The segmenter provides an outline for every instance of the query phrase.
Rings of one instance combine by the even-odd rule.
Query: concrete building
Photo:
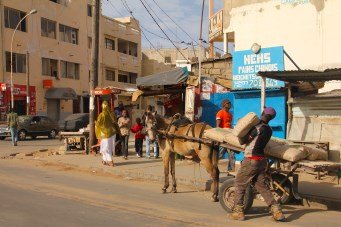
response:
[[[150,75],[161,72],[167,71],[178,66],[182,66],[186,65],[187,66],[186,62],[192,63],[198,61],[199,51],[198,47],[193,48],[189,47],[184,49],[180,49],[180,50],[186,58],[186,59],[174,48],[162,48],[157,50],[151,49],[146,49],[142,50],[142,76]],[[208,59],[208,50],[203,48],[201,52],[201,56],[202,60]],[[188,69],[189,71],[192,69]]]
[[[227,52],[229,42],[233,42],[237,51],[242,50],[249,50],[253,43],[257,43],[263,47],[283,46],[284,50],[291,56],[301,69],[322,70],[329,68],[341,68],[341,58],[340,54],[341,48],[339,41],[341,38],[341,31],[335,27],[335,21],[341,20],[341,2],[337,0],[245,0],[233,1],[225,0],[223,12],[223,25],[224,47]],[[290,62],[288,58],[285,58],[285,70],[296,70],[297,68]],[[325,87],[325,91],[340,88],[341,84],[334,82],[326,86],[331,86],[329,89]]]
[[[72,113],[88,112],[89,75],[92,39],[91,24],[92,16],[90,0],[79,0],[75,1],[63,0],[0,0],[1,23],[0,37],[1,41],[0,46],[0,81],[1,85],[0,98],[0,120],[3,120],[10,105],[10,60],[11,38],[15,27],[19,20],[32,9],[37,9],[37,13],[28,17],[21,23],[13,41],[14,87],[14,93],[15,107],[20,114],[26,114],[26,78],[29,73],[30,95],[30,114],[38,114],[47,115],[53,119],[58,120]],[[109,18],[101,15],[100,32],[100,52],[99,87],[107,86],[130,87],[134,86],[137,77],[141,75],[141,37],[139,24],[131,18]],[[127,94],[122,94],[116,101],[128,102]]]
[[[340,46],[341,32],[337,27],[336,21],[341,21],[341,1],[335,0],[242,0],[235,1],[224,0],[224,6],[222,10],[214,14],[210,19],[210,42],[223,40],[225,53],[229,52],[229,47],[234,46],[233,59],[233,98],[242,97],[241,104],[246,105],[246,100],[252,91],[255,98],[259,94],[260,80],[255,74],[259,71],[274,71],[297,70],[296,66],[290,61],[287,55],[303,70],[316,70],[320,71],[333,68],[341,68]],[[289,124],[286,134],[287,138],[297,140],[330,141],[330,160],[339,160],[341,144],[337,138],[330,139],[332,134],[336,134],[339,120],[338,107],[329,108],[332,102],[337,102],[337,95],[328,101],[328,111],[323,111],[327,108],[315,107],[321,105],[324,95],[314,97],[314,106],[304,98],[287,100],[287,94],[283,93],[271,104],[271,96],[265,104],[272,105],[280,103],[278,107],[284,113],[286,103],[301,102],[293,107],[294,120]],[[341,88],[341,82],[333,81],[326,84],[319,92],[325,92]],[[284,86],[284,83],[269,79],[267,86],[277,90]],[[260,109],[259,99],[254,98],[251,102],[256,104],[254,109]],[[282,121],[277,123],[274,127],[285,129]],[[241,113],[244,108],[239,108],[237,101],[233,106]],[[222,26],[219,17],[223,17]],[[310,106],[302,105],[306,101]],[[336,94],[331,92],[328,97]],[[269,94],[276,93],[268,90]],[[319,111],[310,111],[314,108]]]

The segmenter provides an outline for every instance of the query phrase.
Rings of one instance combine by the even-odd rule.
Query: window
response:
[[[171,63],[171,57],[170,56],[166,56],[165,59],[165,63]]]
[[[13,53],[13,72],[16,73],[26,73],[26,56],[25,54],[21,54]],[[11,71],[11,56],[10,52],[6,52],[6,71],[9,72]]]
[[[66,78],[79,80],[79,64],[70,62],[62,61],[61,62],[61,77]]]
[[[131,55],[137,57],[138,44],[137,43],[129,42],[129,55]]]
[[[92,37],[88,37],[88,48],[91,49],[92,47]]]
[[[89,3],[87,6],[87,15],[90,17],[92,17],[92,7]]]
[[[106,80],[111,81],[115,81],[115,72],[116,71],[107,69],[106,72]]]
[[[128,54],[127,50],[128,42],[124,40],[120,39],[118,39],[118,51],[121,53]]]
[[[60,39],[61,41],[68,42],[74,44],[78,44],[78,29],[77,29],[67,26],[61,24],[59,25]]]
[[[5,27],[15,29],[20,20],[24,17],[25,17],[26,13],[21,11],[5,7],[4,9],[5,13]],[[25,32],[26,32],[26,19],[24,19],[20,24],[18,27],[18,30]]]
[[[53,59],[43,58],[42,59],[42,75],[54,77],[58,77],[58,61]]]
[[[135,73],[129,73],[129,82],[132,84],[136,84],[137,74]]]
[[[45,125],[50,124],[52,123],[50,119],[46,117],[40,117],[41,119],[41,124]]]
[[[50,38],[56,39],[56,22],[43,18],[41,18],[41,36],[47,37]]]
[[[105,38],[105,41],[106,49],[115,50],[115,41],[111,39]]]
[[[118,82],[128,83],[128,73],[127,72],[119,71],[118,76]]]

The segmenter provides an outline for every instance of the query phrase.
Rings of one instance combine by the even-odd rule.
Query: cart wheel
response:
[[[235,179],[233,178],[232,178],[225,181],[224,181],[220,188],[219,193],[219,201],[222,207],[228,212],[232,212],[232,210],[234,206],[234,200],[235,190],[234,183]],[[244,212],[246,213],[252,207],[253,201],[253,196],[252,189],[249,184],[246,190],[244,198]]]
[[[285,204],[289,203],[292,199],[293,198],[292,187],[291,181],[288,179],[285,181],[282,187],[287,193],[283,192],[283,190],[279,188],[276,184],[276,183],[279,184],[284,180],[286,176],[282,174],[276,173],[275,173],[271,175],[273,181],[272,184],[273,194],[276,200],[280,202],[281,204]]]

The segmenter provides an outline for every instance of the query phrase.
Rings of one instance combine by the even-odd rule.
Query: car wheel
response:
[[[50,139],[55,139],[57,134],[57,131],[55,130],[51,130],[48,136]]]
[[[21,140],[26,140],[26,138],[27,134],[25,130],[20,130],[18,134],[18,139]]]

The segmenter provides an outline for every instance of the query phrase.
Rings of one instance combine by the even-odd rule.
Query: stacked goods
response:
[[[232,134],[234,133],[229,133],[224,136],[224,142],[225,142],[230,145],[240,149],[243,150],[245,149],[245,145],[241,145],[238,137],[234,135]]]
[[[265,153],[268,157],[269,156],[289,161],[294,162],[296,162],[304,159],[308,156],[308,152],[304,151],[300,145],[292,145],[288,144],[285,140],[283,140],[276,138],[271,138],[271,140],[270,140],[265,148]]]
[[[204,133],[204,137],[210,139],[211,139],[218,142],[224,142],[224,138],[226,134],[230,134],[232,130],[233,129],[225,128],[221,128],[217,127],[219,128],[214,128],[205,130]]]
[[[233,134],[234,135],[241,138],[247,135],[247,134],[251,129],[253,126],[257,125],[260,121],[260,120],[254,112],[250,112],[242,118],[238,120],[238,121],[232,132]]]
[[[328,154],[326,150],[315,148],[317,147],[314,147],[303,145],[302,148],[304,151],[308,153],[308,155],[306,159],[311,161],[318,160],[324,160],[324,161],[328,160]]]

